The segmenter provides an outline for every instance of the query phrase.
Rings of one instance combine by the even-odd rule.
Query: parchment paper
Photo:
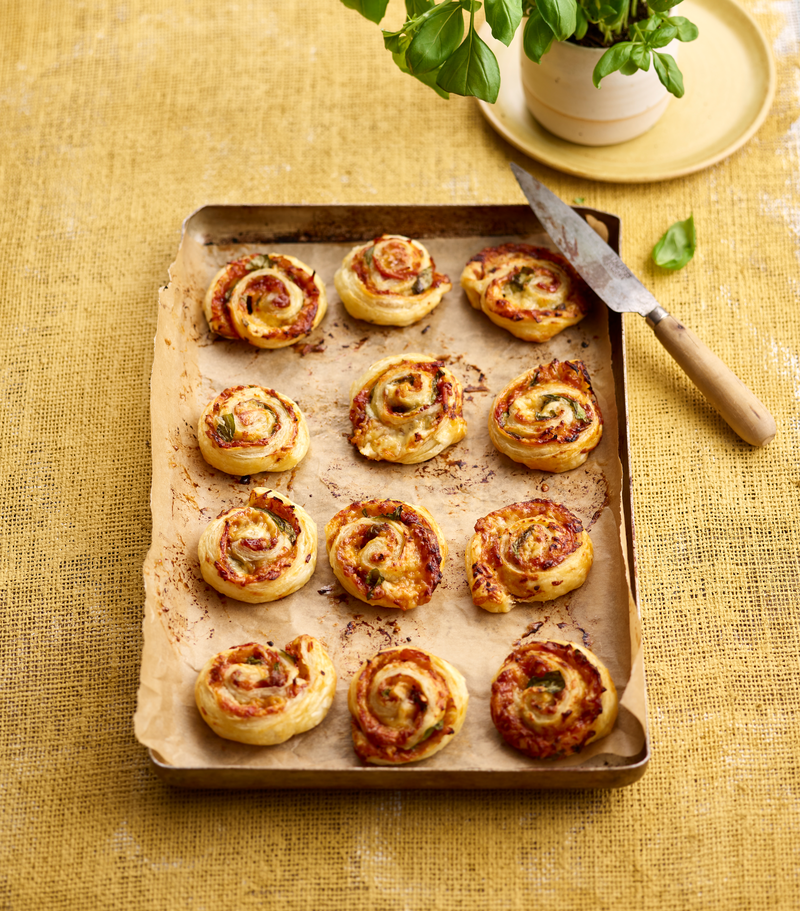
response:
[[[335,291],[332,276],[353,243],[201,244],[184,237],[166,289],[161,292],[152,381],[153,543],[144,568],[146,593],[141,681],[135,724],[137,738],[167,764],[186,768],[247,767],[331,770],[361,766],[352,748],[345,691],[359,664],[383,647],[411,643],[454,663],[466,678],[471,698],[463,731],[442,751],[419,765],[448,770],[550,769],[563,764],[591,768],[622,764],[639,753],[644,745],[645,701],[638,633],[631,625],[632,600],[624,559],[618,429],[606,308],[598,304],[583,322],[542,345],[517,340],[470,306],[457,281],[466,261],[483,247],[513,240],[552,247],[546,235],[424,238],[438,269],[449,275],[454,287],[432,314],[409,328],[378,327],[349,318]],[[578,756],[555,762],[536,762],[505,745],[491,724],[488,701],[492,678],[518,639],[531,634],[586,643],[608,667],[623,701],[615,731]],[[257,747],[221,740],[202,721],[192,698],[196,675],[209,657],[224,649],[250,641],[273,641],[280,647],[302,632],[318,637],[329,651],[339,676],[334,704],[322,725],[279,746]],[[464,569],[464,551],[477,519],[502,506],[534,497],[547,497],[568,506],[590,531],[596,558],[584,586],[552,602],[518,606],[507,614],[491,614],[472,605]],[[386,496],[426,506],[438,521],[450,546],[443,580],[429,603],[406,613],[367,605],[346,594],[333,576],[325,554],[324,527],[332,515],[355,499]],[[348,441],[350,383],[377,359],[414,350],[445,359],[465,387],[466,439],[425,464],[410,466],[366,461]],[[245,501],[255,486],[275,487],[308,511],[319,528],[319,555],[315,575],[300,592],[267,605],[246,605],[218,594],[201,579],[196,548],[205,525],[222,511]],[[582,467],[560,475],[530,471],[494,450],[486,426],[493,397],[515,376],[555,357],[586,362],[605,419],[603,440]],[[293,254],[319,271],[328,289],[329,311],[309,341],[272,352],[212,337],[203,318],[200,300],[218,267],[244,253],[273,251]],[[209,467],[199,453],[195,431],[203,406],[226,387],[249,382],[273,387],[294,399],[306,415],[311,435],[310,454],[291,472],[259,474],[241,481]]]

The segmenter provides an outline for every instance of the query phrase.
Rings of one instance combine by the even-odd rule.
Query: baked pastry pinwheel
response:
[[[228,339],[242,339],[259,348],[278,348],[291,345],[307,337],[323,318],[327,305],[325,285],[315,271],[293,256],[272,253],[247,255],[229,263],[218,272],[208,289],[203,302],[204,313],[212,331]]]
[[[198,429],[199,448],[205,460],[214,467],[229,474],[243,476],[265,471],[283,471],[295,467],[306,454],[309,447],[309,433],[305,419],[297,404],[287,397],[271,389],[255,385],[239,386],[226,389],[206,406],[200,418]]]
[[[428,602],[442,578],[442,569],[448,552],[445,538],[433,517],[426,509],[393,499],[377,499],[366,501],[357,501],[334,515],[325,528],[326,546],[330,563],[336,577],[348,593],[365,602],[377,606],[409,610]]]
[[[489,435],[495,447],[501,452],[529,468],[556,473],[570,470],[584,463],[602,437],[603,418],[585,366],[580,360],[561,362],[554,360],[550,364],[537,367],[514,379],[496,398],[489,416]]]
[[[202,669],[195,684],[195,701],[203,719],[215,733],[226,739],[248,744],[263,745],[279,744],[300,733],[310,730],[323,720],[333,701],[337,678],[333,664],[320,642],[309,635],[300,635],[282,649],[253,642],[227,649],[211,658]]]
[[[400,235],[384,234],[365,244],[356,246],[348,253],[334,278],[334,284],[345,307],[351,316],[379,325],[408,326],[420,320],[435,308],[452,285],[448,277],[435,271],[435,264],[425,247],[419,242]]]
[[[367,372],[352,384],[350,396],[350,417],[354,433],[349,439],[367,459],[412,464],[429,460],[451,445],[465,438],[467,426],[463,416],[463,390],[459,381],[441,361],[424,354],[412,353],[384,358],[371,366]]]
[[[350,684],[348,696],[353,742],[356,753],[365,762],[380,765],[395,765],[428,758],[446,746],[463,726],[469,695],[462,674],[446,661],[418,648],[401,647],[382,651],[362,665]]]
[[[467,576],[474,603],[487,611],[498,613],[508,612],[519,602],[540,602],[552,600],[579,587],[584,583],[593,562],[593,547],[589,536],[578,519],[565,507],[546,499],[535,499],[503,507],[478,520],[475,526],[475,533],[466,549],[465,560]]]
[[[253,488],[246,505],[230,508],[207,526],[200,539],[198,550],[201,572],[205,581],[219,592],[236,600],[251,603],[271,602],[295,592],[308,582],[315,570],[317,551],[317,527],[306,511],[279,492],[264,488]]]
[[[483,311],[491,321],[517,337],[528,341],[543,342],[583,319],[589,310],[590,292],[588,286],[564,257],[548,249],[524,244],[507,243],[497,247],[485,248],[468,262],[461,276],[461,283],[473,307]]]
[[[555,759],[581,752],[588,744],[610,733],[617,716],[618,702],[616,690],[607,669],[589,650],[579,645],[559,640],[527,640],[520,644],[507,658],[493,680],[490,701],[491,716],[497,730],[509,745],[535,759]]]

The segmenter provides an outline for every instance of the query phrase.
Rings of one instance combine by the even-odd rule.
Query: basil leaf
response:
[[[534,274],[532,269],[529,267],[523,267],[513,274],[513,275],[508,282],[512,289],[520,293],[524,291],[529,277]]]
[[[543,410],[535,414],[536,420],[548,420],[554,415],[545,413],[544,408],[548,405],[555,402],[560,402],[567,405],[571,408],[576,419],[581,420],[586,420],[586,413],[582,406],[576,401],[564,395],[554,394],[545,394],[543,397]]]
[[[661,82],[671,94],[678,98],[682,97],[684,93],[684,89],[682,75],[675,60],[671,55],[654,51],[653,61],[655,69]]]
[[[576,24],[574,36],[579,42],[584,37],[588,29],[589,21],[583,8],[579,3],[576,8]]]
[[[403,29],[393,32],[382,30],[385,48],[391,51],[393,55],[397,54],[402,55],[404,61],[404,56],[411,39],[406,35]],[[406,68],[403,72],[409,72]]]
[[[467,36],[463,42],[441,67],[436,83],[442,90],[465,96],[473,96],[488,103],[494,103],[498,96],[500,84],[500,70],[495,56],[470,23]]]
[[[533,8],[525,25],[523,33],[523,46],[526,57],[539,64],[541,59],[550,48],[554,39],[552,30],[542,17],[538,8]]]
[[[295,658],[284,650],[278,649],[279,653],[286,659],[294,664],[298,664]]]
[[[696,247],[696,233],[692,214],[687,220],[677,222],[669,228],[653,248],[652,255],[653,261],[661,267],[671,270],[678,270],[687,264],[693,257]]]
[[[262,658],[260,658],[251,655],[246,659],[244,663],[250,665],[260,665],[264,663]]]
[[[256,508],[268,514],[280,531],[290,539],[291,544],[294,544],[297,538],[297,534],[293,527],[288,522],[266,507],[257,507]]]
[[[464,32],[463,12],[461,6],[454,0],[447,0],[428,13],[426,18],[412,40],[406,52],[406,62],[413,74],[426,73],[441,66],[456,49],[462,40]]]
[[[644,71],[648,71],[650,66],[650,51],[643,45],[637,44],[634,48],[631,55],[631,61],[636,65],[637,69]]]
[[[677,27],[669,24],[665,24],[660,27],[653,33],[647,37],[647,46],[650,48],[659,48],[664,47],[677,37],[678,31]]]
[[[434,725],[426,729],[420,741],[420,743],[428,739],[435,731],[439,731],[443,729],[444,723],[444,719],[442,719]]]
[[[654,12],[668,12],[673,7],[679,4],[682,0],[648,0],[648,7]]]
[[[388,4],[388,0],[340,0],[348,8],[355,10],[367,19],[378,24],[385,14]]]
[[[396,507],[391,514],[382,514],[377,517],[392,520],[401,520],[402,514],[402,505]]]
[[[438,86],[437,81],[441,67],[428,73],[420,74],[413,73],[408,66],[405,59],[405,52],[393,54],[393,59],[395,63],[401,71],[415,78],[420,82],[432,89],[441,97],[448,101],[450,96],[448,92],[443,90]]]
[[[694,40],[698,37],[699,33],[697,26],[692,23],[687,19],[683,17],[672,17],[668,20],[677,30],[677,39],[683,42],[689,42]]]
[[[522,0],[485,0],[485,11],[486,19],[491,28],[493,37],[500,41],[505,45],[509,46],[522,19]]]
[[[606,51],[595,66],[592,77],[595,87],[600,87],[600,83],[601,79],[613,72],[621,69],[630,60],[634,47],[633,42],[628,41],[619,43],[613,46]]]
[[[435,0],[405,0],[405,5],[407,14],[410,19],[420,15],[435,7]]]
[[[433,272],[431,267],[428,267],[420,272],[412,288],[412,294],[420,294],[427,290],[431,286],[433,279]]]
[[[367,595],[367,599],[371,600],[375,588],[384,582],[384,578],[378,569],[373,568],[368,572],[366,579],[366,583],[368,587]]]
[[[220,416],[220,420],[215,427],[215,431],[221,438],[227,442],[233,442],[236,430],[235,419],[234,415],[230,413],[225,413]]]
[[[653,15],[642,22],[637,23],[631,28],[643,33],[644,35],[648,35],[657,30],[663,21],[661,17],[657,15]]]
[[[269,255],[258,255],[248,262],[246,268],[250,271],[273,267],[273,261]]]
[[[628,76],[632,76],[638,71],[638,67],[632,58],[631,58],[621,66],[619,72],[623,75]]]
[[[512,550],[515,555],[519,556],[519,552],[526,540],[534,530],[535,526],[530,526],[512,543]]]
[[[575,32],[576,22],[576,0],[537,0],[536,5],[545,21],[553,32],[556,40],[564,41]]]
[[[561,692],[565,688],[566,684],[563,676],[560,671],[552,671],[540,676],[530,678],[525,688],[537,687],[553,694]]]

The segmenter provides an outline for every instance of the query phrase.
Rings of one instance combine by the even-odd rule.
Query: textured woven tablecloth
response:
[[[800,905],[798,536],[800,397],[798,102],[797,21],[788,2],[748,2],[774,49],[780,83],[770,117],[753,140],[729,159],[689,178],[662,184],[620,186],[570,178],[536,164],[497,137],[468,98],[445,102],[394,68],[375,27],[333,0],[46,2],[5,2],[0,40],[0,235],[2,546],[0,909],[250,908],[361,909],[784,909]],[[761,451],[742,443],[708,407],[638,318],[629,317],[630,407],[639,564],[653,759],[642,781],[620,791],[431,793],[187,792],[172,790],[155,779],[132,730],[141,646],[142,562],[150,541],[149,382],[158,290],[178,247],[182,218],[204,203],[521,203],[507,161],[527,167],[561,195],[622,216],[624,257],[670,312],[696,330],[772,410],[780,427],[775,442]],[[677,274],[660,273],[647,259],[652,245],[670,223],[694,212],[700,246],[692,264]]]

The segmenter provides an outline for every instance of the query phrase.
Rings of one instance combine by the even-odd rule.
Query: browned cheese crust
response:
[[[556,359],[549,364],[536,367],[513,380],[496,398],[489,417],[489,433],[493,443],[502,453],[532,469],[561,473],[581,465],[602,438],[603,419],[585,364],[580,360],[560,362]]]
[[[356,246],[346,255],[334,278],[334,284],[348,312],[356,318],[380,325],[407,326],[419,321],[440,303],[444,295],[452,286],[448,276],[436,271],[435,264],[427,250],[419,241],[401,235],[383,234],[366,243]]]
[[[545,499],[534,499],[504,507],[478,520],[475,526],[475,534],[468,545],[465,558],[467,575],[474,604],[492,612],[508,612],[519,602],[539,602],[548,601],[574,590],[583,584],[592,565],[593,551],[591,540],[579,520],[564,506]]]
[[[463,392],[461,384],[442,361],[423,355],[412,354],[385,358],[375,363],[352,385],[350,415],[353,431],[350,440],[366,458],[411,464],[429,460],[466,435],[466,422],[463,417]]]
[[[350,686],[348,696],[353,743],[356,753],[365,762],[382,765],[402,764],[426,758],[441,750],[460,730],[466,713],[468,694],[463,676],[449,663],[423,650],[414,648],[397,648],[381,652],[363,664]]]
[[[295,467],[306,453],[309,445],[309,435],[304,416],[295,402],[273,389],[254,385],[225,388],[204,410],[198,426],[198,442],[202,455],[209,464],[230,474],[242,476],[264,471],[282,471]]]
[[[548,249],[520,243],[509,243],[496,247],[485,248],[468,262],[462,274],[461,284],[474,308],[480,309],[494,322],[517,337],[530,341],[543,342],[583,319],[590,309],[591,292],[585,282],[563,256]]]
[[[288,346],[308,336],[324,315],[327,305],[324,285],[314,270],[290,255],[274,254],[249,254],[229,263],[218,272],[207,291],[204,301],[204,311],[211,330],[228,339],[243,339],[256,347],[275,348]]]
[[[267,745],[283,742],[295,734],[311,729],[321,722],[331,705],[336,685],[336,673],[329,657],[319,641],[309,635],[301,635],[279,650],[271,641],[266,645],[253,642],[228,649],[214,656],[206,663],[196,681],[195,700],[203,720],[221,737],[244,743]]]
[[[221,593],[240,601],[262,603],[277,600],[298,590],[310,579],[316,565],[317,531],[312,519],[302,508],[278,492],[264,488],[253,488],[247,504],[226,510],[208,525],[200,539],[198,551],[201,572],[205,581]]]
[[[535,759],[555,759],[581,752],[588,744],[610,732],[616,719],[618,708],[616,691],[607,670],[589,650],[572,643],[553,640],[528,640],[517,647],[507,658],[493,681],[490,704],[492,720],[502,737],[509,745]]]
[[[325,525],[326,545],[330,562],[336,577],[348,592],[363,601],[378,606],[408,610],[429,602],[442,577],[442,569],[447,553],[447,544],[435,520],[424,508],[392,499],[357,501],[338,513]]]

